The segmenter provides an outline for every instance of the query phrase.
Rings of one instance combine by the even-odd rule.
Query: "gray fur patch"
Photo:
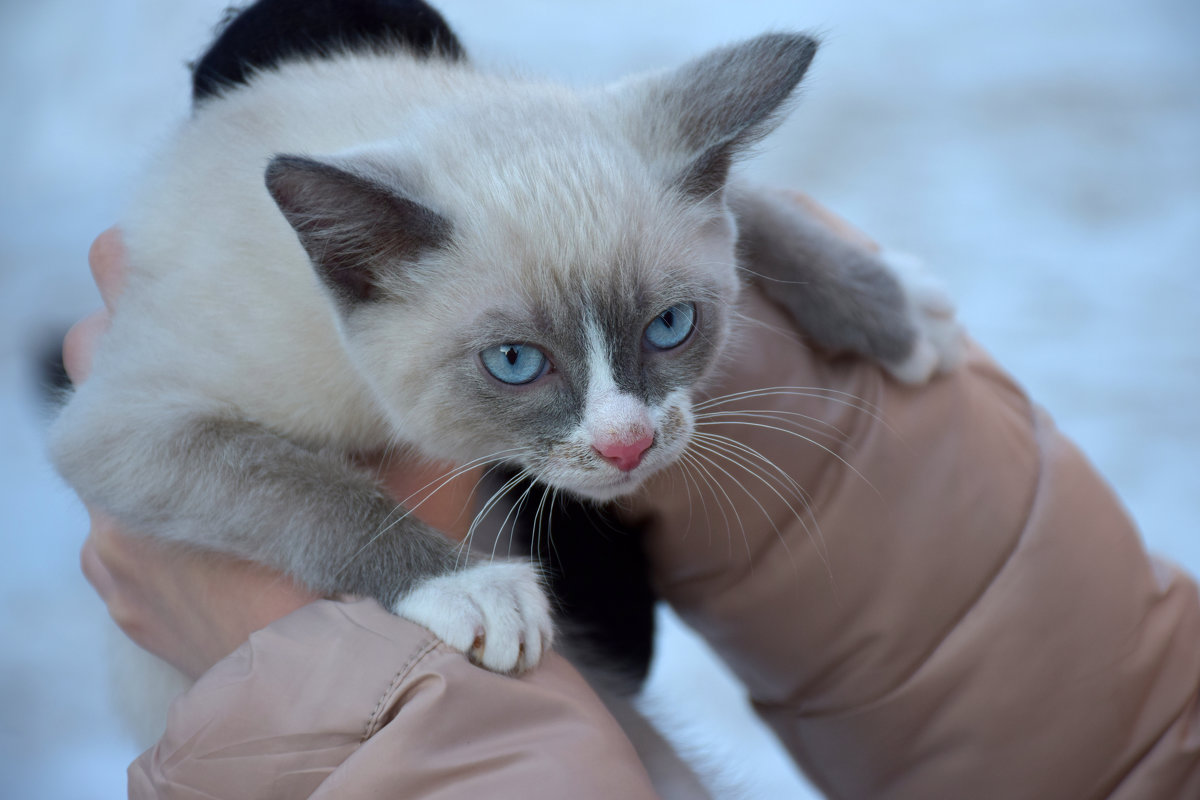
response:
[[[696,152],[701,152],[714,145],[734,141],[742,148],[770,132],[777,114],[805,73],[819,46],[815,39],[808,35],[775,33],[763,35],[732,46],[715,50],[677,70],[672,81],[663,90],[668,109],[676,118],[684,144]]]
[[[295,230],[319,277],[343,307],[379,298],[384,284],[396,282],[395,277],[425,251],[445,246],[452,230],[449,221],[380,182],[338,168],[330,164],[300,156],[282,155],[274,157],[265,172],[265,182],[274,200]]]
[[[826,351],[855,353],[886,363],[902,362],[912,352],[917,336],[909,317],[903,291],[890,269],[866,249],[848,243],[802,211],[793,202],[766,191],[733,186],[727,193],[729,204],[737,219],[739,234],[738,249],[743,264],[752,265],[751,280],[762,284],[770,297],[787,309],[807,337]]]
[[[287,572],[311,589],[326,594],[344,593],[374,597],[388,607],[421,578],[450,571],[456,563],[455,548],[447,539],[402,511],[371,478],[340,454],[310,450],[247,421],[225,416],[183,416],[159,420],[147,429],[145,416],[107,414],[102,425],[75,425],[53,443],[57,467],[85,499],[101,501],[104,508],[138,530],[201,549],[221,551]]]
[[[528,453],[519,460],[530,466],[564,454],[565,441],[575,433],[583,420],[590,381],[589,326],[600,330],[606,350],[604,355],[619,389],[653,406],[674,390],[691,386],[711,367],[723,329],[723,312],[713,297],[718,290],[694,277],[673,279],[662,267],[642,264],[632,254],[611,269],[579,269],[535,291],[528,307],[485,314],[454,351],[457,355],[447,366],[459,372],[459,382],[470,389],[460,394],[456,411],[457,425],[493,427],[512,432],[512,438],[527,442]],[[533,344],[550,357],[553,371],[529,386],[508,386],[491,379],[464,356],[501,343]],[[698,309],[697,330],[686,346],[666,352],[648,349],[642,341],[646,325],[666,309],[678,302],[696,302]],[[588,450],[571,459],[581,465],[593,456]],[[496,435],[481,429],[480,436]]]
[[[808,35],[774,33],[713,51],[678,69],[652,93],[652,104],[674,121],[682,147],[690,154],[688,164],[675,179],[684,195],[702,199],[719,192],[724,185],[733,161],[749,147],[773,130],[795,88],[809,67],[818,47],[817,40]]]

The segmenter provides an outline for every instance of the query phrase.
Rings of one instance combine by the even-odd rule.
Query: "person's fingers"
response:
[[[92,273],[106,307],[111,311],[114,307],[115,301],[123,287],[126,251],[118,228],[114,226],[104,231],[95,239],[90,248],[88,258]]]
[[[119,585],[133,579],[144,579],[148,571],[156,567],[163,558],[155,558],[159,551],[143,539],[129,535],[115,519],[100,510],[88,508],[91,521],[87,547],[92,551],[110,580]]]
[[[109,316],[107,311],[102,310],[93,313],[76,323],[65,336],[63,344],[63,362],[68,375],[72,382],[77,385],[83,382],[89,376],[94,352],[98,339],[108,329]]]
[[[137,547],[121,530],[115,520],[96,510],[89,509],[92,523],[89,535],[81,549],[80,561],[83,574],[104,602],[111,618],[124,633],[141,646],[154,651],[155,643],[153,637],[157,609],[149,606],[140,579],[152,574],[156,566],[152,561],[140,559]]]
[[[90,535],[85,541],[80,552],[80,563],[82,572],[89,583],[101,598],[107,602],[115,594],[116,586],[114,578],[100,557],[94,540]]]

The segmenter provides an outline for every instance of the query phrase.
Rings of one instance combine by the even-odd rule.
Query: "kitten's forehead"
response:
[[[474,296],[471,302],[483,338],[528,341],[552,350],[563,371],[576,370],[602,356],[610,365],[615,379],[624,390],[650,392],[638,378],[642,335],[649,322],[677,302],[707,303],[712,317],[734,300],[737,282],[733,260],[733,227],[725,213],[679,197],[662,187],[614,192],[599,191],[573,196],[560,185],[558,207],[520,220],[514,213],[505,217],[506,237],[487,242],[468,235],[456,248],[461,273],[457,283],[469,284]],[[604,343],[606,353],[594,353],[596,340]]]
[[[456,217],[456,255],[465,272],[494,292],[518,291],[534,306],[576,305],[580,300],[601,306],[614,299],[645,299],[648,295],[669,294],[672,286],[692,284],[726,287],[733,267],[733,230],[731,221],[718,204],[702,205],[687,201],[643,175],[612,175],[589,184],[585,169],[577,167],[546,175],[538,188],[507,183],[496,187],[460,222]]]
[[[726,292],[733,269],[728,253],[703,253],[704,248],[685,241],[663,242],[660,236],[648,242],[629,235],[614,238],[615,243],[593,241],[590,247],[578,246],[566,254],[554,248],[538,248],[538,242],[527,242],[524,247],[491,253],[487,260],[486,278],[474,280],[475,308],[499,328],[528,330],[534,342],[539,334],[562,336],[585,326],[604,333],[607,341],[616,342],[631,328],[639,332],[649,320],[677,302],[730,300]]]

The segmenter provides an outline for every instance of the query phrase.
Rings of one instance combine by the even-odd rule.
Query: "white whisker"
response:
[[[813,435],[826,437],[838,443],[843,444],[848,442],[849,438],[843,431],[828,423],[824,423],[829,430],[822,429],[799,421],[795,417],[812,420],[811,416],[796,412],[778,411],[731,411],[709,412],[696,416],[696,427],[720,426],[724,420],[737,418],[760,419],[766,419],[789,425]]]
[[[478,527],[500,500],[529,474],[527,469],[523,468],[502,484],[481,507],[473,519],[463,543],[468,552],[470,544]],[[497,539],[502,533],[502,527],[497,532]],[[463,551],[462,546],[459,553]]]
[[[773,492],[803,528],[814,546],[831,579],[833,575],[826,543],[813,509],[811,496],[789,475],[776,464],[752,448],[728,437],[713,435],[703,435],[699,442],[693,442],[694,446],[725,458],[757,479]],[[786,479],[785,488],[790,490],[806,511],[816,530],[815,535],[803,513],[795,508],[790,499],[784,496],[772,482],[780,479],[760,472],[751,458],[757,459]],[[730,476],[759,507],[791,558],[791,552],[784,536],[771,516],[763,506],[741,482]]]
[[[728,503],[730,509],[738,523],[743,536],[743,540],[746,545],[748,558],[752,559],[747,535],[735,505],[728,493],[722,485],[712,474],[702,462],[706,462],[716,467],[712,460],[690,449],[684,453],[706,477],[706,482],[710,487],[715,486]],[[726,529],[731,530],[729,519],[719,498],[714,494],[714,498],[717,502],[718,507],[722,514]],[[732,541],[730,537],[728,557],[732,560]]]
[[[537,544],[540,540],[541,532],[541,526],[547,500],[550,493],[550,487],[546,485],[542,485],[542,495],[535,511],[533,522],[533,534],[531,537],[531,547],[530,558],[536,562],[538,560],[536,554],[538,550]]]
[[[730,437],[715,433],[698,431],[695,435],[695,440],[715,446],[719,446],[732,450],[742,458],[748,459],[749,463],[759,462],[774,471],[771,478],[790,490],[799,501],[806,504],[811,504],[811,498],[794,478],[768,458],[752,447]]]
[[[707,520],[710,516],[705,495],[705,489],[711,490],[711,486],[701,473],[695,463],[695,459],[686,450],[680,454],[678,462],[692,479],[702,506],[703,516]],[[712,539],[712,526],[706,525],[709,534],[705,545],[711,545]]]
[[[755,427],[775,431],[798,438],[818,448],[834,458],[852,472],[880,497],[882,496],[878,489],[855,467],[841,455],[825,445],[809,437],[790,429],[758,422],[735,420],[729,420],[722,423],[723,425]]]
[[[521,452],[527,448],[511,448],[493,453],[456,466],[434,479],[395,505],[378,530],[374,533],[353,553],[345,559],[345,563],[340,566],[341,571],[348,568],[361,553],[396,526],[403,522],[417,509],[453,480],[479,465],[495,459],[501,455]],[[429,493],[418,502],[410,507],[406,505],[407,501],[419,495],[429,489]],[[398,511],[402,512],[394,520],[390,517]],[[379,478],[381,467],[377,467],[376,477]]]
[[[526,501],[537,483],[530,481],[515,503],[510,507],[499,527],[497,535],[494,541],[491,556],[494,561],[499,542],[503,535],[503,531],[511,516],[512,523],[509,529],[509,540],[506,552],[511,554],[513,539]]]
[[[805,346],[800,337],[794,329],[786,327],[777,326],[760,319],[746,315],[735,308],[730,311],[731,319],[747,325],[763,329],[787,339],[795,343],[800,346]]]
[[[694,410],[699,412],[732,402],[774,396],[786,396],[803,397],[830,401],[867,414],[880,423],[887,425],[880,415],[881,409],[863,398],[848,392],[820,387],[790,386],[776,386],[740,391],[707,399],[694,405]]]

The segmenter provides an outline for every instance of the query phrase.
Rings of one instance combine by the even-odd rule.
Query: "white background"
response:
[[[1141,523],[1150,546],[1200,572],[1200,166],[1200,6],[1192,0],[981,0],[969,3],[869,0],[786,2],[584,2],[444,0],[439,5],[476,61],[589,83],[679,62],[707,48],[771,28],[821,30],[826,40],[798,111],[751,169],[767,180],[808,190],[890,246],[922,254],[945,276],[972,331],[1050,410],[1110,479]],[[0,778],[0,797],[84,799],[124,797],[124,765],[136,752],[117,727],[105,697],[100,642],[105,613],[77,572],[77,551],[87,528],[83,511],[45,463],[30,361],[49,335],[99,302],[85,267],[85,252],[94,234],[117,220],[140,163],[187,107],[186,59],[200,53],[224,0],[43,0],[33,3],[0,3],[0,413]],[[742,766],[750,797],[804,796],[796,779],[742,716],[736,690],[704,664],[684,634],[672,627],[651,687],[652,696],[713,747],[717,759]]]

